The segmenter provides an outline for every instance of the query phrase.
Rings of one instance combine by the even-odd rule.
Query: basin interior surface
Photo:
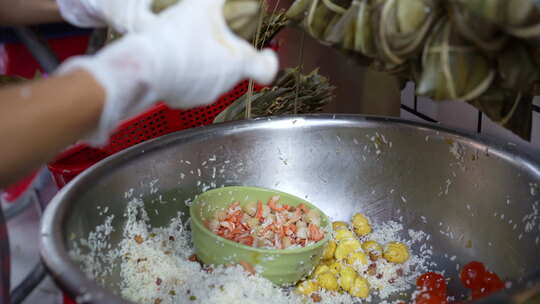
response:
[[[304,198],[318,207],[334,220],[349,220],[353,213],[362,212],[376,223],[391,220],[401,220],[407,228],[425,231],[431,235],[429,244],[433,246],[433,261],[451,278],[449,293],[465,293],[457,278],[460,267],[473,260],[481,261],[505,279],[522,280],[540,268],[537,263],[540,256],[538,210],[539,161],[530,147],[448,130],[444,128],[394,119],[368,117],[316,115],[267,119],[232,123],[180,132],[136,146],[102,161],[64,189],[53,201],[44,224],[56,226],[43,228],[53,237],[61,237],[54,252],[58,256],[44,259],[63,287],[78,295],[93,289],[100,291],[103,304],[121,301],[111,293],[117,293],[118,268],[105,278],[105,289],[101,289],[83,277],[79,264],[70,260],[66,254],[80,238],[84,238],[110,215],[115,215],[112,225],[117,228],[109,240],[113,246],[120,240],[128,196],[143,197],[153,226],[164,226],[181,210],[188,216],[188,207],[197,194],[216,187],[241,185],[271,188]],[[45,254],[49,244],[45,241]]]

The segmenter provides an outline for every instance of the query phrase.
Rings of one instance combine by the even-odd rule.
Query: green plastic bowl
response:
[[[205,192],[198,196],[190,208],[192,236],[195,250],[198,257],[204,264],[211,265],[236,264],[242,262],[248,263],[255,267],[258,274],[281,286],[291,285],[296,283],[310,273],[319,263],[326,245],[330,237],[331,227],[329,219],[323,212],[308,202],[292,195],[278,191],[253,187],[224,187]],[[242,206],[251,201],[261,200],[265,202],[273,195],[280,195],[280,203],[296,206],[302,203],[321,212],[321,228],[326,232],[324,239],[307,247],[288,249],[266,249],[256,248],[234,242],[218,236],[204,226],[204,221],[211,218],[216,211],[225,209],[232,203],[238,201]]]

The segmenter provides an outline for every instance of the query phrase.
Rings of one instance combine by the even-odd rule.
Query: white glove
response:
[[[151,10],[151,6],[152,0],[57,0],[61,14],[65,20],[74,25],[81,27],[104,27],[109,25],[119,32],[122,33],[137,31],[143,28],[148,24],[154,21],[157,17]]]
[[[67,73],[76,69],[82,68],[90,72],[106,90],[106,100],[99,127],[89,139],[91,145],[101,145],[107,142],[109,134],[120,121],[147,108],[158,100],[164,100],[172,108],[191,108],[210,104],[243,79],[250,78],[261,84],[270,84],[277,73],[278,63],[276,54],[270,50],[257,51],[248,43],[235,35],[227,26],[223,14],[223,7],[225,0],[182,0],[181,2],[165,11],[146,29],[138,33],[130,34],[109,46],[93,57],[79,57],[69,60],[59,68],[59,73]]]

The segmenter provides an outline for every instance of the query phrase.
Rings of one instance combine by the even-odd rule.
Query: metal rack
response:
[[[407,105],[402,102],[400,106],[401,109],[418,118],[426,122],[435,123],[439,123],[439,121],[434,118],[430,117],[430,116],[420,112],[418,109],[418,96],[414,95],[413,108]],[[478,133],[482,133],[483,129],[484,118],[484,114],[480,111],[476,111],[478,112],[477,116],[476,131]],[[533,104],[533,110],[532,108],[533,113],[540,113],[540,106]]]

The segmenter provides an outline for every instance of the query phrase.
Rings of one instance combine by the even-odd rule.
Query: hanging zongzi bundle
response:
[[[376,52],[373,34],[371,14],[371,6],[368,0],[355,0],[332,29],[327,34],[325,40],[333,44],[335,44],[347,51],[355,51],[365,56],[372,57],[376,57]]]
[[[429,31],[439,14],[439,0],[372,0],[374,9],[373,14],[373,26],[375,41],[379,54],[380,59],[389,63],[396,64],[401,64],[407,59],[417,55],[422,48],[422,43],[425,39]]]
[[[256,32],[258,23],[258,17],[261,11],[261,2],[257,0],[226,0],[224,7],[224,15],[227,23],[234,32],[240,36],[248,40],[251,40]],[[155,13],[159,13],[171,5],[178,3],[179,0],[153,0],[152,8]]]
[[[522,93],[524,94],[532,91],[535,83],[539,80],[539,68],[532,54],[524,44],[518,41],[512,41],[497,57],[499,84],[501,88],[512,90],[517,93]]]
[[[495,70],[488,59],[476,48],[462,37],[456,30],[448,18],[442,18],[436,25],[429,37],[425,46],[422,57],[422,70],[417,86],[417,94],[430,97],[437,100],[470,100],[479,96],[489,88],[495,76]]]
[[[462,6],[472,12],[477,16],[490,21],[498,25],[505,31],[516,37],[528,40],[540,46],[540,11],[535,0],[454,0]]]
[[[490,20],[484,18],[480,18],[472,11],[468,9],[458,0],[454,0],[449,5],[450,18],[459,32],[467,39],[483,50],[492,52],[500,50],[504,45],[507,40],[508,36],[502,31],[500,27]]]
[[[486,114],[491,120],[512,131],[512,132],[526,140],[530,140],[531,136],[532,120],[532,96],[525,96],[519,93],[495,87],[492,87],[481,96],[468,102],[480,111]]]
[[[351,0],[296,0],[286,13],[286,15],[290,20],[299,21],[303,29],[313,37],[317,39],[322,43],[331,44],[327,39],[330,34],[335,31],[334,28],[345,13],[347,9],[351,4]]]

